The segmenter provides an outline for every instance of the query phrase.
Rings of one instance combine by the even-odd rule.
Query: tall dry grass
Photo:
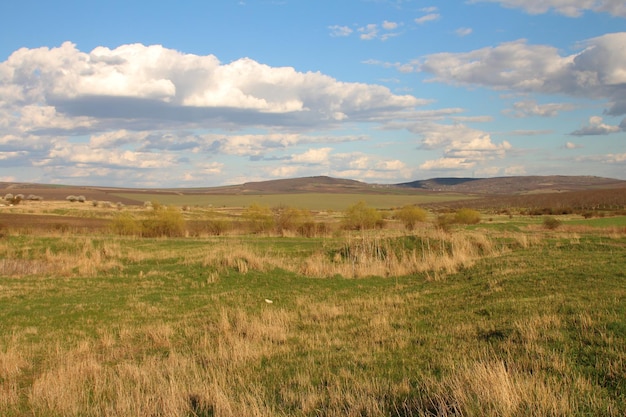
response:
[[[420,237],[421,245],[417,247],[404,247],[401,241],[367,236],[355,237],[348,240],[341,249],[334,251],[332,257],[321,251],[302,261],[296,271],[306,276],[325,277],[340,276],[356,278],[368,276],[379,276],[388,277],[401,276],[431,271],[436,273],[449,274],[470,266],[481,257],[497,255],[507,249],[480,233],[463,233],[451,234],[435,230]]]

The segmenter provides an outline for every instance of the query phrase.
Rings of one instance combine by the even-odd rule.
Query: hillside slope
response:
[[[511,177],[479,178],[436,178],[399,184],[398,186],[425,190],[480,194],[528,194],[549,193],[595,189],[619,188],[626,186],[626,181],[593,176],[515,176]]]

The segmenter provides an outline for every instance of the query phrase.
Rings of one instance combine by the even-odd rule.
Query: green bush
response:
[[[365,202],[362,201],[351,206],[346,210],[342,225],[345,229],[352,230],[360,230],[378,228],[382,228],[384,224],[383,215],[375,209],[367,206]]]
[[[416,223],[425,221],[427,217],[427,211],[419,207],[412,205],[408,205],[403,207],[395,213],[394,217],[402,222],[407,230],[414,230]]]

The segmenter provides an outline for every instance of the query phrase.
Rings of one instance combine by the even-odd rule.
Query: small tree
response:
[[[427,211],[419,207],[412,205],[408,205],[403,207],[395,213],[395,218],[401,221],[404,225],[407,230],[414,230],[416,223],[425,221],[427,217]]]
[[[365,202],[361,201],[351,206],[346,210],[343,222],[343,228],[351,230],[357,230],[372,229],[377,227],[382,228],[384,221],[381,213],[375,209],[367,206]]]

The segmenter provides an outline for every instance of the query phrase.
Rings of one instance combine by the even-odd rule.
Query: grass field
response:
[[[387,209],[412,204],[443,203],[449,201],[466,200],[472,198],[450,193],[396,194],[370,194],[364,193],[328,194],[318,193],[284,194],[228,195],[227,194],[203,195],[132,194],[117,193],[116,196],[143,201],[157,201],[166,205],[178,205],[224,207],[246,207],[254,203],[266,205],[271,207],[280,206],[287,206],[313,210],[344,210],[349,206],[363,200],[369,206],[379,209]]]
[[[497,216],[473,226],[455,226],[445,233],[426,221],[410,233],[396,228],[355,232],[345,231],[315,238],[245,235],[192,238],[136,238],[99,233],[20,233],[9,228],[0,240],[0,416],[399,416],[626,416],[626,233],[622,217],[582,220],[567,216],[555,231],[541,228],[541,218]]]

